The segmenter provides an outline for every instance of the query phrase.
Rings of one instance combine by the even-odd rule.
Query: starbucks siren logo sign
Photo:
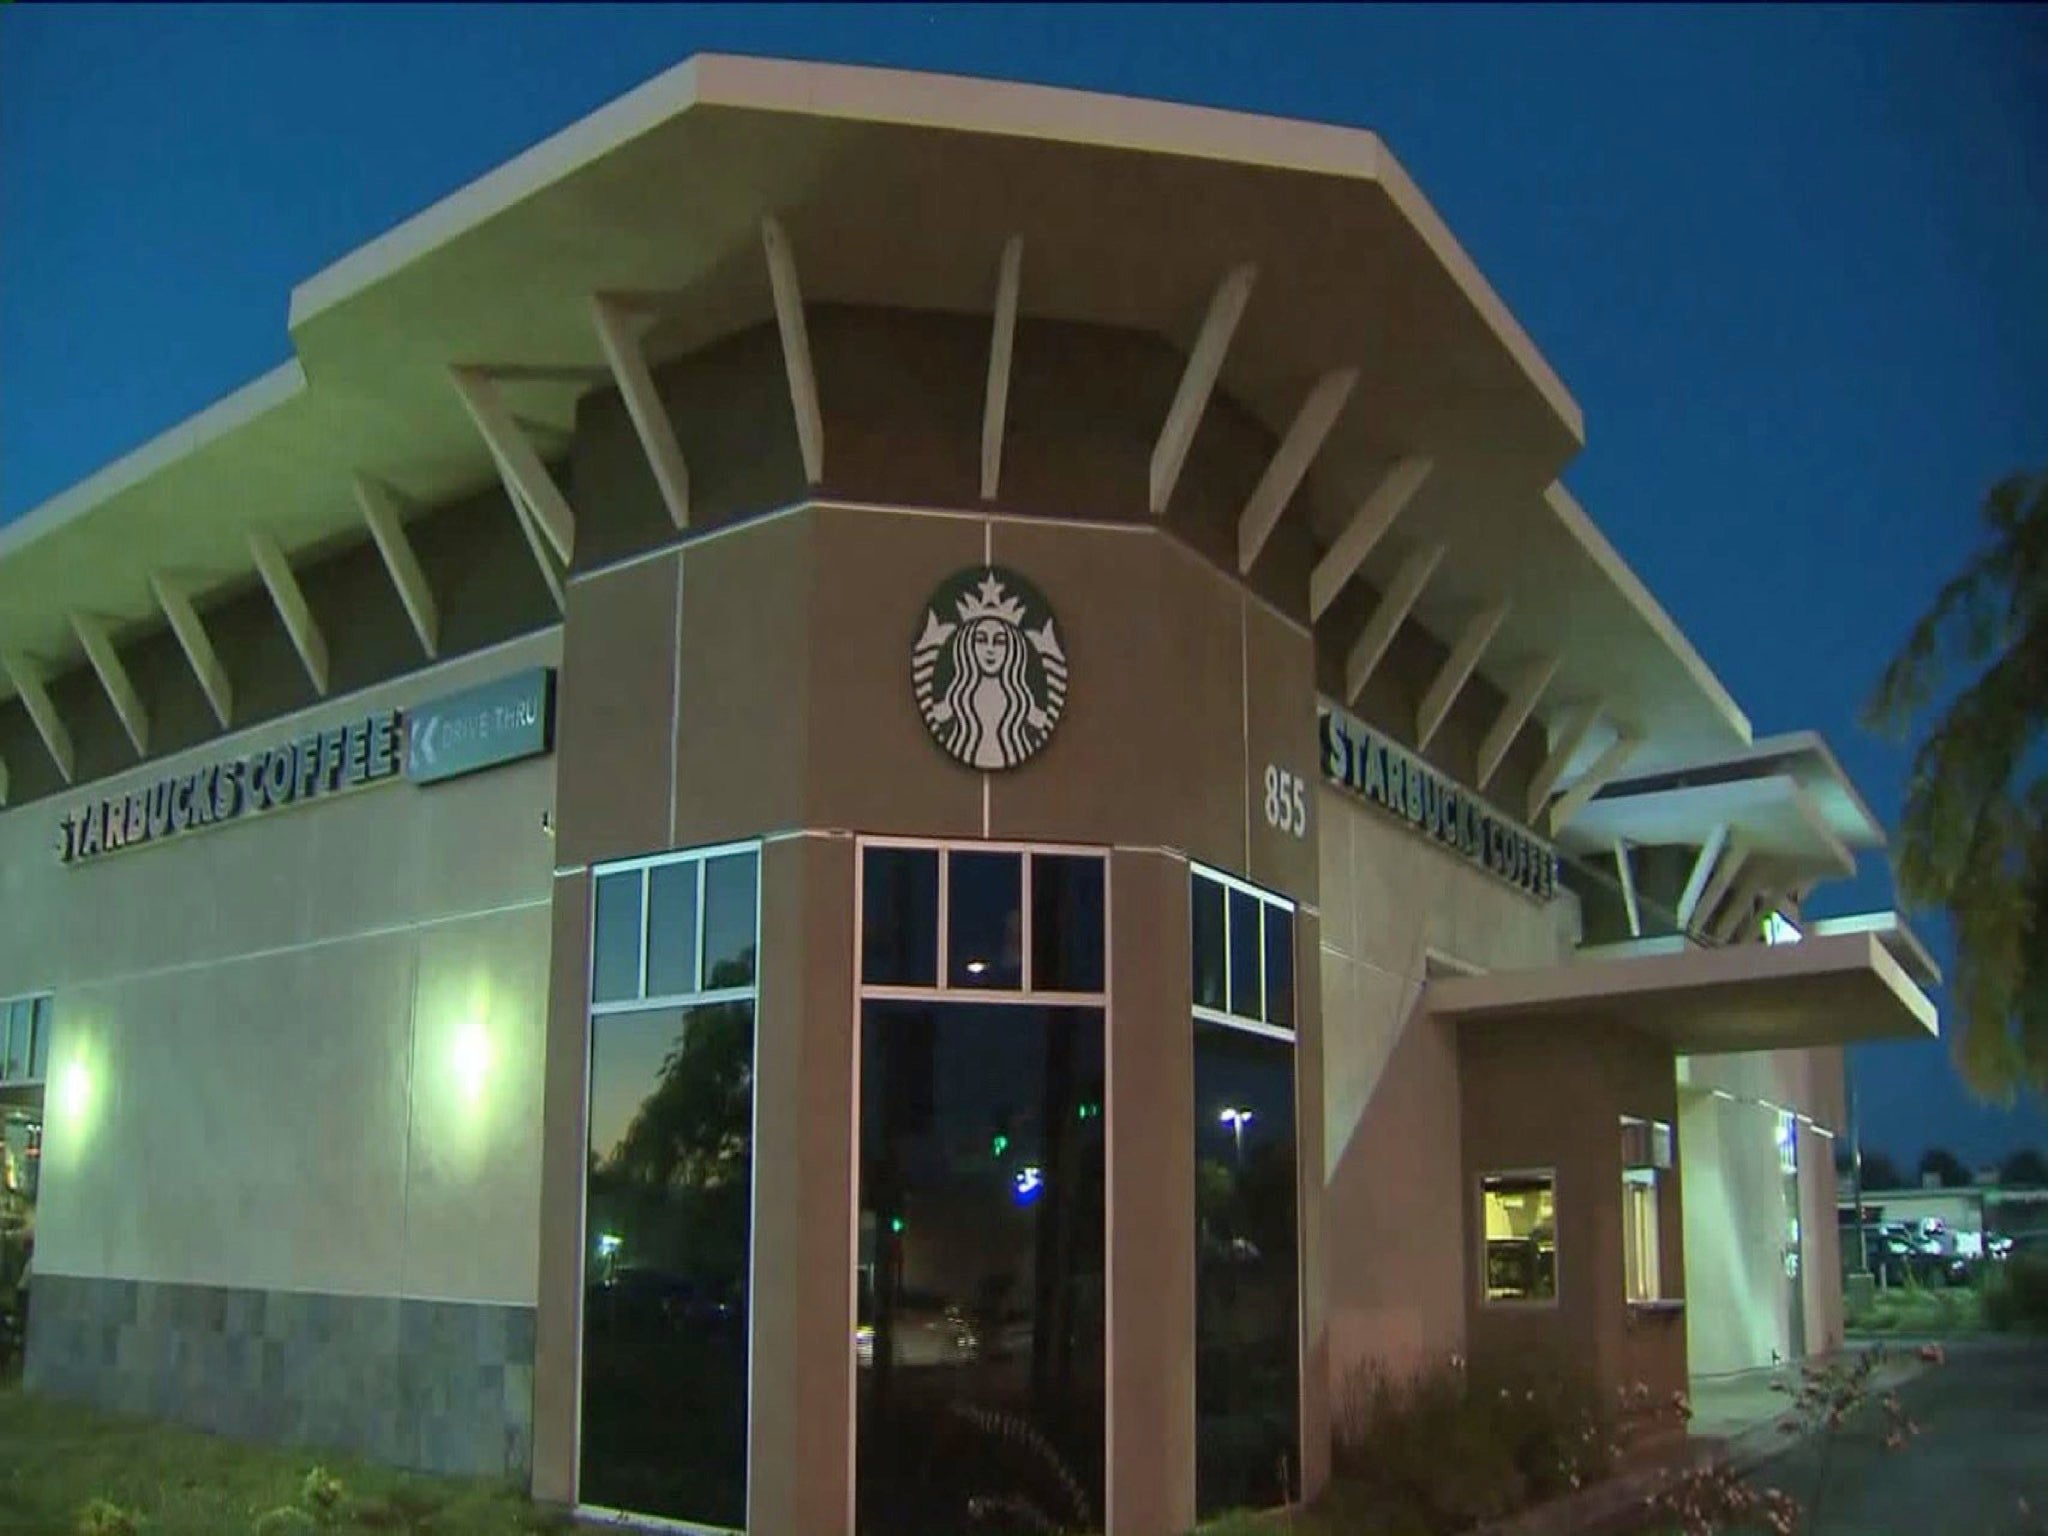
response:
[[[918,710],[934,739],[949,756],[975,769],[1000,770],[1016,767],[1037,754],[1049,739],[1063,711],[1069,669],[1052,612],[1035,586],[1003,567],[987,566],[961,570],[941,584],[929,601],[913,651],[912,681]]]

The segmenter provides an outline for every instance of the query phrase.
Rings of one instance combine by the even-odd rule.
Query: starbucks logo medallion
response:
[[[1037,754],[1049,740],[1064,708],[1069,670],[1054,615],[1039,590],[1017,573],[998,566],[975,566],[956,573],[940,585],[929,599],[912,655],[913,690],[919,712],[940,749],[966,766],[991,771],[1015,768]]]

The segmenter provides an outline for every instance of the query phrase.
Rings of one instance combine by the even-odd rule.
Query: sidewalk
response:
[[[1692,1439],[1722,1442],[1732,1465],[1746,1471],[1797,1447],[1802,1437],[1786,1432],[1781,1426],[1790,1419],[1803,1376],[1799,1364],[1790,1364],[1716,1377],[1694,1377],[1691,1386],[1692,1417],[1689,1428]],[[1928,1366],[1919,1358],[1917,1341],[1884,1344],[1850,1343],[1839,1355],[1843,1361],[1873,1350],[1881,1357],[1867,1384],[1867,1397],[1876,1398],[1920,1374]]]

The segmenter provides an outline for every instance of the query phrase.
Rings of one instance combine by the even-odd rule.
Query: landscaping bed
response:
[[[253,1446],[151,1421],[125,1419],[25,1394],[17,1384],[0,1385],[0,1536],[302,1536],[315,1530],[341,1536],[512,1536],[571,1529],[566,1519],[536,1509],[520,1490],[506,1485],[407,1473],[305,1449]]]

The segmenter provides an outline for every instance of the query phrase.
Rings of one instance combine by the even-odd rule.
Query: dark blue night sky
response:
[[[1565,379],[1587,413],[1589,444],[1567,481],[1750,713],[1759,733],[1818,727],[1887,820],[1897,812],[1907,754],[1860,731],[1854,714],[1882,662],[1974,536],[1974,507],[1996,477],[2048,463],[2048,14],[2035,8],[1709,9],[606,7],[10,7],[0,8],[0,519],[16,516],[286,357],[289,288],[358,244],[692,51],[720,49],[994,75],[1369,126],[1384,136]],[[1935,1046],[1866,1050],[1856,1063],[1867,1145],[1910,1159],[1935,1142],[1982,1163],[2024,1141],[2048,1146],[2048,1116],[2037,1102],[2010,1113],[1970,1103]],[[1821,914],[1889,904],[1889,870],[1873,857],[1861,878],[1816,898]]]

